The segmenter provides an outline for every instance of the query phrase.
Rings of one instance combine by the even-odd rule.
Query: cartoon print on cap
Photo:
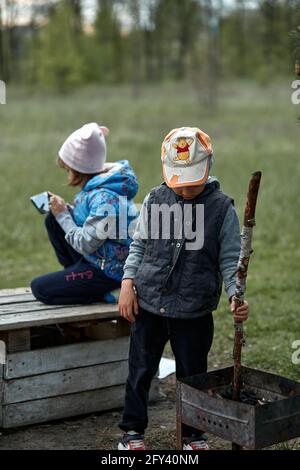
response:
[[[173,147],[176,149],[177,153],[176,157],[173,158],[174,161],[184,161],[187,163],[191,163],[190,159],[189,148],[195,139],[189,138],[181,137],[177,139],[177,144],[173,144]]]

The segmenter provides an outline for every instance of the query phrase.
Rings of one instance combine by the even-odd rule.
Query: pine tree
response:
[[[130,15],[132,19],[132,25],[130,47],[131,57],[132,61],[131,68],[131,79],[133,86],[133,96],[138,97],[141,91],[142,73],[142,47],[141,40],[142,42],[141,29],[141,0],[129,0],[129,9]]]
[[[121,82],[124,77],[124,50],[121,32],[120,24],[116,15],[114,7],[114,0],[98,0],[98,9],[95,24],[95,32],[97,45],[98,59],[99,77],[102,82],[114,83]]]
[[[162,0],[158,0],[154,16],[155,20],[155,34],[156,54],[160,76],[172,76],[177,79],[182,79],[187,76],[189,57],[196,43],[199,32],[199,4],[197,0]]]
[[[74,28],[76,33],[80,34],[82,31],[82,9],[81,0],[70,0],[70,4],[72,9],[74,21]]]
[[[0,6],[0,79],[5,79],[4,60],[4,50],[3,31],[2,16],[2,12],[1,5]]]
[[[40,32],[39,38],[37,44],[36,57],[37,55],[37,80],[42,84],[56,89],[61,92],[67,91],[70,88],[82,83],[84,75],[84,60],[78,46],[78,31],[76,31],[76,19],[72,7],[68,1],[61,1],[53,10],[48,23]]]
[[[292,30],[291,36],[293,41],[295,61],[295,71],[296,75],[300,76],[300,26],[298,26],[293,32]]]

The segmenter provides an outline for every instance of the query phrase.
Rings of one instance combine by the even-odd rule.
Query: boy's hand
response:
[[[231,300],[231,304],[230,307],[232,314],[233,312],[234,320],[236,321],[243,322],[247,320],[248,318],[249,312],[249,308],[248,303],[245,299],[244,302],[241,306],[237,307],[234,300],[234,295]]]
[[[64,200],[64,199],[59,196],[49,193],[50,194],[49,203],[50,209],[53,215],[55,216],[62,212],[66,211],[67,210],[67,206],[65,201]]]
[[[134,291],[134,285],[132,279],[124,279],[122,282],[120,295],[119,298],[119,309],[120,315],[131,323],[135,322],[135,317],[138,313],[138,306],[137,297]]]

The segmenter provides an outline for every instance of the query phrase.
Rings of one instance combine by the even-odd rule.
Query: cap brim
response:
[[[163,173],[165,181],[168,187],[173,188],[177,188],[191,186],[197,186],[205,184],[208,178],[209,174],[209,156],[200,162],[195,164],[180,166],[169,166],[163,162]]]

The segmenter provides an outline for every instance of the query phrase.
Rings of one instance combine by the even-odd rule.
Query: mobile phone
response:
[[[48,213],[50,209],[49,206],[49,193],[45,191],[45,192],[40,193],[31,197],[30,199],[33,204],[38,211],[42,214],[44,214]]]

